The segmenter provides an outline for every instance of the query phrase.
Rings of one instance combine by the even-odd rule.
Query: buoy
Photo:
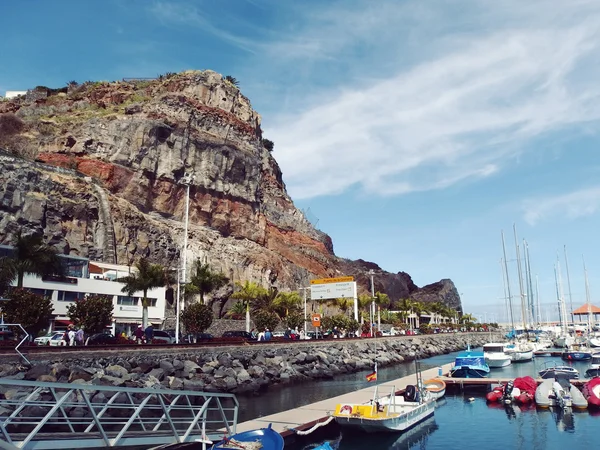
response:
[[[475,398],[473,397],[471,397],[467,400],[470,402],[474,402]]]

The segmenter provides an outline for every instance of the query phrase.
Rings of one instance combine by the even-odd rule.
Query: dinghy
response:
[[[587,382],[584,386],[582,392],[583,395],[588,402],[588,405],[591,407],[600,408],[600,377],[596,377]]]
[[[537,406],[542,408],[553,407],[558,407],[562,409],[572,407],[584,409],[587,408],[588,403],[581,391],[566,379],[544,379],[541,384],[537,387],[535,394],[535,401]]]

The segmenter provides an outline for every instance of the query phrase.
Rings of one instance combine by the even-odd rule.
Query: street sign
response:
[[[344,277],[331,278],[319,279],[311,280],[310,283],[311,285],[322,284],[330,284],[334,283],[351,282],[355,279],[351,276],[346,276]]]
[[[311,316],[312,325],[315,327],[320,327],[321,325],[321,314],[315,313]]]
[[[353,281],[349,282],[343,282],[320,284],[314,284],[310,286],[310,290],[311,300],[317,300],[337,298],[354,298],[356,290],[356,282]]]

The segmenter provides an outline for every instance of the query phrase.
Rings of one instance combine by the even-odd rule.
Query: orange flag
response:
[[[366,378],[368,382],[375,381],[377,380],[377,371],[375,371],[370,374],[367,375]]]

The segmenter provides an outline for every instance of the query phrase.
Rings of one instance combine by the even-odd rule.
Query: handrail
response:
[[[21,324],[16,324],[4,323],[2,322],[1,326],[5,326],[9,327],[11,326],[18,327],[23,331],[24,335],[24,336],[14,349],[27,364],[31,364],[29,360],[23,355],[19,349],[19,348],[24,342],[28,340],[29,336],[29,335],[25,329],[23,328]]]
[[[17,392],[0,402],[0,406],[11,410],[11,414],[0,418],[0,439],[20,449],[58,449],[67,448],[112,447],[127,445],[158,445],[222,437],[224,429],[229,435],[236,432],[239,404],[234,394],[148,388],[137,388],[84,384],[70,384],[4,379],[0,379],[0,386],[12,388]]]

